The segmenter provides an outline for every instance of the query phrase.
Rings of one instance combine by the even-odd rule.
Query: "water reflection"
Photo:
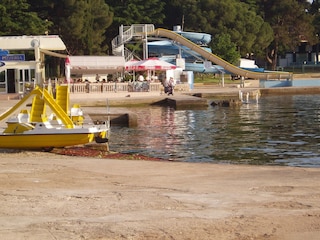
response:
[[[206,110],[175,110],[171,108],[154,107],[133,109],[138,113],[138,128],[129,128],[113,127],[112,132],[110,146],[112,150],[123,152],[138,152],[146,155],[181,161],[200,162],[260,164],[286,165],[312,167],[320,167],[319,145],[320,137],[319,133],[320,115],[319,105],[320,101],[320,95],[302,95],[298,96],[288,96],[266,97],[260,99],[258,104],[253,100],[248,104],[244,104],[240,107],[210,107]]]

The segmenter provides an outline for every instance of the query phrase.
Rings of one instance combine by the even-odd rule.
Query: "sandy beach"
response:
[[[320,169],[309,169],[286,167],[225,165],[155,161],[119,160],[62,156],[50,152],[21,152],[1,153],[0,188],[0,239],[7,239],[133,239],[298,239],[320,239]]]
[[[107,159],[58,155],[53,153],[28,151],[9,151],[0,150],[0,239],[12,240],[23,239],[39,239],[43,240],[62,239],[133,239],[173,239],[177,240],[192,239],[225,239],[244,240],[255,239],[281,240],[320,239],[320,168],[302,168],[271,166],[226,165],[218,164],[132,160]],[[15,101],[1,101],[0,110],[3,111]]]

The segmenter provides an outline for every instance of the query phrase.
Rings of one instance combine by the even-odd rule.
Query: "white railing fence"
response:
[[[163,91],[163,87],[161,83],[134,82],[124,83],[112,82],[114,83],[71,83],[70,86],[70,92],[73,93],[87,93],[91,94],[107,92],[159,92]],[[189,84],[186,83],[176,84],[175,89],[176,91],[185,92],[190,91]],[[66,84],[61,84],[64,85],[68,85]]]

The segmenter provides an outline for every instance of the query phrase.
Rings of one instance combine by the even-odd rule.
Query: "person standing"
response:
[[[165,80],[164,84],[163,82],[164,90],[165,94],[170,95],[170,94],[173,95],[174,84],[174,80],[173,77],[169,77],[171,78],[169,80]]]
[[[171,95],[169,94],[173,95],[174,87],[175,85],[173,77],[170,77],[168,85],[168,95]]]

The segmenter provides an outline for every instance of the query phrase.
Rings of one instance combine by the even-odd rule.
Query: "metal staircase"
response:
[[[136,24],[129,26],[125,26],[121,25],[119,28],[119,35],[116,37],[111,41],[112,47],[112,51],[113,55],[120,56],[124,56],[126,61],[127,61],[133,58],[134,54],[124,46],[125,44],[133,39],[141,39],[141,40],[147,37],[147,33],[149,32],[153,32],[155,29],[153,24]]]

